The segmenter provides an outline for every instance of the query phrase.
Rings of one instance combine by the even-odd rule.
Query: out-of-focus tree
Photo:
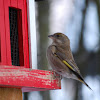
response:
[[[100,64],[99,60],[100,58],[100,4],[99,0],[93,0],[95,1],[91,0],[85,0],[85,7],[82,12],[83,16],[82,14],[83,19],[82,17],[81,30],[80,36],[79,47],[78,52],[75,53],[74,56],[79,67],[83,76],[86,77],[88,75],[92,76],[93,78],[95,75],[99,75],[100,73],[100,66],[99,68]],[[87,51],[83,43],[84,37],[83,38],[84,34],[85,26],[86,14],[89,3],[91,3],[91,2],[96,4],[97,8],[98,15],[99,25],[99,42],[97,46],[99,47],[98,51],[97,52],[91,51]],[[75,100],[81,100],[79,99],[83,100],[82,97],[82,93],[81,89],[77,87]],[[79,84],[78,85],[79,87]]]
[[[44,70],[48,69],[47,64],[46,54],[46,50],[48,45],[48,40],[49,26],[49,4],[48,0],[44,1],[46,0],[37,2],[37,8],[38,12],[37,19],[38,29],[37,30],[39,38],[38,41],[38,68],[40,69],[44,69]]]
[[[43,0],[45,1],[41,1],[37,2],[37,13],[38,11],[37,17],[38,31],[37,29],[39,39],[38,40],[38,68],[44,70],[48,69],[47,61],[46,56],[46,52],[48,43],[48,39],[49,27],[49,4],[48,0]],[[50,100],[50,98],[49,91],[41,91],[40,93],[42,97],[43,100]]]

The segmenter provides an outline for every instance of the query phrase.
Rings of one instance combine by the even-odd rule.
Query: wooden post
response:
[[[0,100],[23,100],[22,97],[22,93],[21,89],[11,88],[0,88]]]

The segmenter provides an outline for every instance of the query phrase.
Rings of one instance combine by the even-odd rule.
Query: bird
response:
[[[68,78],[74,79],[79,81],[86,85],[88,88],[92,90],[90,87],[84,80],[76,63],[75,62],[73,55],[71,51],[70,45],[70,41],[68,37],[64,34],[60,32],[58,32],[51,35],[49,35],[47,36],[53,40],[53,41],[51,45],[47,48],[47,58],[50,65],[54,71],[63,77]]]

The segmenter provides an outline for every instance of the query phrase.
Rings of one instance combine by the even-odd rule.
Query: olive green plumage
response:
[[[63,76],[63,77],[70,78],[77,80],[83,83],[90,89],[91,89],[84,80],[80,72],[80,71],[75,62],[70,48],[70,41],[68,37],[62,33],[56,33],[52,35],[47,36],[53,40],[52,44],[48,47],[47,51],[47,55],[48,61],[54,71]]]

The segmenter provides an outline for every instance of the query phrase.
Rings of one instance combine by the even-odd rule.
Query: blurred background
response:
[[[71,49],[73,53],[76,62],[85,80],[89,85],[92,89],[94,91],[91,91],[83,84],[77,81],[71,79],[67,79],[63,78],[61,84],[62,89],[60,90],[55,90],[36,92],[24,93],[24,100],[100,100],[100,0],[40,0],[35,3],[36,9],[36,14],[37,40],[38,60],[38,69],[46,70],[51,69],[51,68],[47,61],[46,57],[46,53],[47,47],[51,44],[52,40],[48,39],[48,35],[57,32],[61,32],[65,34],[69,37],[71,45]]]

